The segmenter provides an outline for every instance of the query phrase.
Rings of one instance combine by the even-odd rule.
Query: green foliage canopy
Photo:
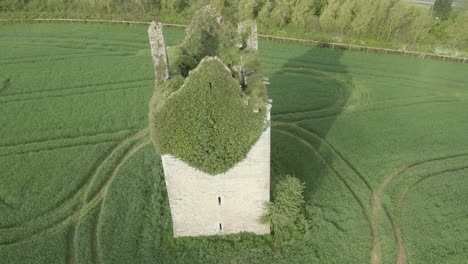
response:
[[[435,0],[433,8],[433,12],[435,17],[437,17],[442,20],[447,20],[450,16],[450,14],[452,10],[452,0]]]
[[[162,22],[187,24],[191,16],[202,6],[210,4],[220,11],[227,21],[234,21],[246,19],[256,19],[259,24],[259,32],[265,34],[336,42],[337,40],[353,44],[399,48],[403,45],[411,45],[410,50],[429,52],[435,47],[448,45],[452,48],[466,49],[464,42],[452,41],[453,30],[448,30],[449,26],[453,25],[466,1],[457,1],[457,7],[451,12],[451,0],[439,0],[435,2],[434,10],[430,10],[405,0],[250,0],[231,0],[227,1],[213,0],[136,0],[132,1],[112,0],[101,1],[87,0],[75,1],[72,6],[68,0],[56,0],[52,1],[34,0],[25,1],[9,0],[2,0],[0,4],[1,16],[16,18],[31,18],[44,17],[44,12],[50,17],[64,17],[148,21],[158,17]],[[190,61],[190,56],[186,56],[186,62],[190,69],[196,68],[196,60]],[[443,26],[430,20],[434,15],[444,21]],[[466,36],[468,31],[466,27],[461,33]],[[185,74],[190,70],[184,70]]]
[[[182,74],[186,76],[190,70],[194,69],[200,60],[207,56],[212,56],[224,54],[231,48],[235,46],[237,39],[236,31],[233,26],[233,25],[223,20],[223,18],[217,10],[210,6],[206,6],[196,12],[187,31],[187,36],[181,45],[180,48],[181,53],[176,63],[180,69]]]
[[[243,96],[238,81],[231,76],[231,72],[219,59],[210,57],[201,61],[197,68],[186,78],[182,87],[171,95],[159,106],[153,106],[152,121],[152,136],[158,150],[162,154],[171,154],[185,161],[190,165],[210,174],[223,173],[245,157],[262,132],[265,125],[265,112],[255,113],[243,102]]]

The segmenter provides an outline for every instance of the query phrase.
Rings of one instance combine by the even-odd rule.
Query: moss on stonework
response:
[[[181,159],[190,165],[210,174],[216,174],[224,172],[243,159],[257,140],[262,132],[264,127],[265,109],[260,113],[254,113],[242,103],[242,93],[237,81],[231,77],[230,72],[219,59],[209,58],[203,60],[185,81],[184,85],[165,100],[159,109],[154,112],[154,119],[158,121],[153,123],[152,135],[160,154],[170,154]]]

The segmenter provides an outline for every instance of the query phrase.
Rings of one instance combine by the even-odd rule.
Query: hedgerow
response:
[[[244,158],[262,132],[265,125],[265,107],[258,113],[254,113],[248,106],[243,103],[243,96],[238,81],[232,77],[230,72],[220,59],[210,57],[202,60],[198,66],[187,78],[182,87],[167,98],[160,106],[153,110],[152,136],[158,150],[162,154],[171,154],[185,161],[190,165],[210,174],[222,173]]]

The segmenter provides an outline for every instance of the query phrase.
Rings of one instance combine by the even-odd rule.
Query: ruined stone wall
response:
[[[245,231],[260,234],[270,234],[270,228],[268,224],[262,224],[258,221],[264,213],[270,197],[270,127],[263,132],[259,139],[253,146],[245,159],[223,174],[209,175],[200,171],[171,155],[163,155],[162,160],[173,223],[174,237],[211,235],[237,233]],[[270,114],[268,110],[268,121]]]
[[[163,27],[161,23],[157,23],[153,21],[150,25],[148,29],[148,34],[150,43],[151,51],[153,62],[156,81],[166,81],[169,77],[168,58],[164,38],[162,28]]]
[[[253,50],[257,51],[258,49],[258,34],[257,25],[255,21],[251,20],[247,20],[240,22],[238,25],[238,32],[240,35],[244,32],[249,29],[251,30],[251,33],[246,43],[246,49],[249,50]]]

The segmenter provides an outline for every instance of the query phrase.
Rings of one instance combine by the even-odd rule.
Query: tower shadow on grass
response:
[[[351,77],[348,73],[346,67],[340,61],[345,51],[315,47],[287,43],[292,46],[297,45],[296,49],[302,51],[300,55],[289,58],[281,67],[270,76],[269,94],[273,101],[272,115],[271,166],[271,191],[274,187],[280,176],[288,174],[294,175],[306,184],[305,195],[307,202],[309,195],[313,195],[325,177],[331,173],[326,161],[334,160],[334,154],[328,153],[319,153],[320,148],[325,148],[327,135],[338,117],[345,109],[351,97],[353,89]],[[307,129],[302,125],[307,121]]]

